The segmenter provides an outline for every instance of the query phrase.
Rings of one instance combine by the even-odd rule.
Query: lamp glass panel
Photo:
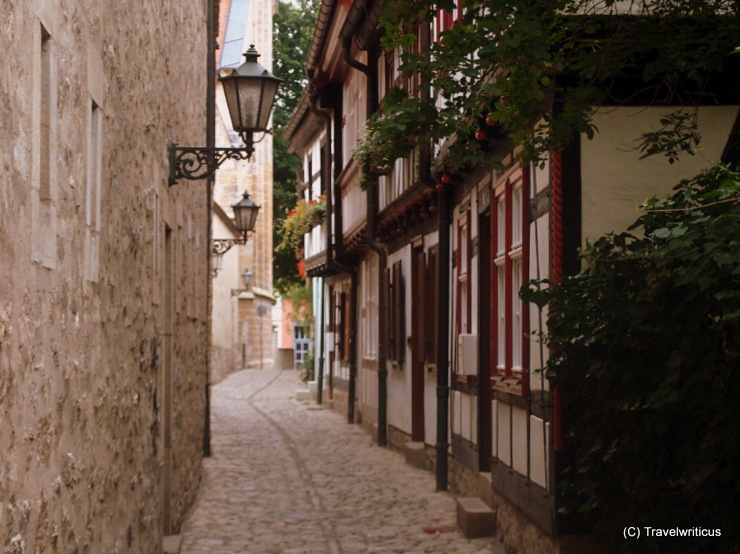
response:
[[[240,120],[237,81],[236,79],[223,79],[221,80],[230,116],[234,129],[238,131],[237,126]]]
[[[247,269],[242,274],[242,278],[243,284],[245,289],[249,289],[250,287],[252,276],[252,272]]]
[[[223,258],[223,254],[219,254],[211,253],[211,266],[215,275],[221,270],[222,266]]]
[[[278,81],[265,79],[263,82],[263,88],[261,100],[261,105],[259,111],[259,117],[258,124],[260,129],[267,129],[272,108],[278,85]]]
[[[250,232],[254,230],[257,216],[260,206],[256,205],[248,206],[239,206],[238,204],[233,206],[234,212],[235,224],[240,231],[246,231]]]
[[[260,107],[260,95],[262,91],[261,80],[254,79],[244,80],[239,85],[239,108],[241,116],[240,130],[250,130],[257,131],[261,130],[259,126],[258,116]]]

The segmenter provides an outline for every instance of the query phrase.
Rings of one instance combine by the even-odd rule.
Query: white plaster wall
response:
[[[238,297],[231,296],[231,290],[243,289],[243,283],[240,277],[238,249],[233,248],[223,255],[221,272],[213,279],[211,328],[212,344],[211,383],[216,384],[233,371],[241,368],[242,362],[241,344],[242,342],[238,319]],[[215,215],[212,220],[213,236],[219,238],[227,238],[232,237],[232,231]]]
[[[507,465],[511,465],[511,425],[512,420],[509,405],[494,400],[492,408],[493,420],[493,455]]]
[[[424,395],[425,441],[428,445],[437,443],[437,395],[436,391],[437,383],[437,371],[429,371],[425,369]],[[439,231],[434,232],[424,236],[424,248],[427,253],[432,248],[438,245],[439,239]],[[440,318],[445,311],[441,311],[439,316]]]
[[[512,466],[514,470],[523,475],[527,476],[528,458],[529,454],[528,450],[527,427],[527,422],[528,418],[526,410],[518,407],[512,407],[511,413],[512,421],[512,451],[513,455]]]
[[[537,484],[546,489],[550,486],[549,482],[550,444],[550,423],[546,423],[539,417],[532,415],[530,417],[530,436],[529,441],[531,461],[530,472],[530,479]]]
[[[402,369],[389,367],[388,378],[388,424],[393,426],[409,434],[411,433],[411,370],[410,366],[411,352],[407,341],[405,359]],[[405,292],[405,327],[407,337],[411,330],[411,277],[410,273],[411,247],[407,245],[388,256],[387,267],[391,269],[396,262],[401,261],[403,269]]]
[[[529,313],[529,325],[530,331],[528,336],[530,368],[530,390],[549,390],[549,384],[537,370],[543,368],[548,358],[548,349],[541,343],[540,332],[546,329],[547,313],[547,306],[543,308],[541,313],[535,304],[530,303],[528,307]],[[549,278],[550,272],[550,215],[547,213],[530,224],[529,231],[529,274],[524,280]],[[532,176],[530,190],[530,200],[534,191],[539,192],[549,188],[549,165],[544,169],[532,168]]]
[[[640,160],[641,153],[635,149],[640,134],[660,129],[660,118],[678,108],[663,107],[645,108],[601,108],[595,113],[593,121],[599,131],[592,140],[582,137],[581,169],[582,173],[582,241],[593,241],[607,232],[618,232],[624,230],[642,214],[635,207],[649,196],[666,194],[683,179],[689,178],[719,161],[738,111],[738,106],[701,107],[698,112],[698,128],[702,138],[702,151],[694,156],[682,155],[680,160],[671,165],[665,157],[655,156]]]

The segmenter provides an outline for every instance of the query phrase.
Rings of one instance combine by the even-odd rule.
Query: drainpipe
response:
[[[376,240],[376,223],[379,210],[378,203],[377,175],[366,189],[367,199],[367,217],[366,238],[369,248],[378,254],[379,262],[379,274],[378,281],[379,291],[385,291],[387,286],[385,282],[387,263],[387,254],[384,247]],[[366,65],[353,58],[350,52],[352,35],[359,21],[352,18],[352,23],[341,30],[343,60],[350,66],[364,74],[367,81],[367,113],[372,114],[377,110],[378,96],[377,69],[373,66]],[[382,318],[378,317],[378,324],[378,430],[377,441],[379,446],[387,446],[387,371],[384,334],[386,330],[382,324]],[[378,304],[378,315],[386,313],[385,295],[379,293]]]
[[[323,405],[323,384],[324,362],[325,336],[323,329],[325,325],[324,296],[324,280],[322,276],[321,281],[321,287],[319,296],[320,312],[321,331],[317,328],[316,344],[319,344],[318,350],[319,354],[319,363],[317,381],[317,405]]]
[[[437,338],[437,431],[436,458],[436,483],[437,491],[447,491],[448,472],[449,400],[449,331],[450,325],[449,318],[439,318]],[[450,297],[449,283],[450,237],[452,194],[451,190],[439,190],[438,195],[439,239],[438,247],[439,253],[438,276],[439,292],[438,299],[440,313],[446,313]]]
[[[341,157],[338,153],[331,180],[332,194],[327,194],[327,221],[330,222],[327,234],[327,259],[329,267],[337,271],[349,274],[351,282],[350,289],[350,313],[352,320],[350,327],[349,345],[350,371],[348,389],[348,406],[347,421],[352,425],[355,421],[355,401],[357,368],[356,343],[358,280],[357,272],[355,268],[343,264],[339,260],[344,258],[344,252],[342,238],[342,215],[341,202],[338,202],[335,209],[333,202],[334,198],[341,199],[341,191],[337,181],[341,166]],[[309,72],[310,99],[309,107],[313,114],[325,120],[327,145],[325,149],[326,157],[322,162],[326,168],[331,165],[332,141],[332,123],[331,110],[318,107],[319,94],[313,85],[314,76]],[[337,235],[337,241],[335,246],[331,240],[331,229],[332,213],[336,213],[334,224]]]
[[[206,147],[215,148],[215,84],[216,80],[215,63],[216,32],[215,19],[215,0],[208,0],[207,29],[207,61],[206,120]],[[208,332],[204,333],[206,345],[205,362],[205,405],[204,410],[203,457],[211,457],[211,436],[210,432],[211,390],[210,383],[211,353],[211,317],[212,284],[209,245],[209,239],[206,245],[206,274],[207,284],[206,307],[206,324]],[[212,192],[215,178],[212,174],[206,181],[207,237],[210,239],[212,222]]]

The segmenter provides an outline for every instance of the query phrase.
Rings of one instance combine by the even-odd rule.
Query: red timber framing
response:
[[[440,36],[442,32],[446,31],[452,28],[455,23],[461,21],[463,16],[463,0],[455,0],[455,6],[452,12],[445,10],[439,10],[436,15],[434,22],[435,39],[439,43],[441,39]]]
[[[572,275],[580,272],[580,260],[578,256],[578,249],[581,244],[581,193],[580,170],[581,165],[580,154],[581,148],[580,139],[576,138],[564,151],[552,151],[550,155],[551,163],[551,234],[550,238],[551,252],[551,279],[556,283],[566,275]],[[564,427],[562,407],[562,396],[564,391],[556,385],[552,392],[553,449],[557,452],[564,450]]]
[[[553,282],[557,283],[562,277],[564,273],[564,257],[563,253],[564,239],[564,231],[563,174],[563,156],[561,151],[553,151],[551,155],[551,255],[551,273]],[[553,413],[553,449],[561,452],[564,448],[563,422],[562,413],[562,392],[559,386],[555,386],[552,393]]]
[[[519,296],[519,289],[527,281],[529,256],[529,216],[528,211],[529,169],[516,166],[494,184],[492,199],[491,235],[492,239],[491,260],[491,271],[493,287],[492,295],[491,348],[494,362],[491,380],[492,387],[496,390],[526,397],[529,393],[529,354],[528,343],[525,339],[529,330],[528,309]]]
[[[530,225],[537,214],[530,215],[530,196],[537,197],[531,190],[530,167],[515,166],[504,173],[492,184],[489,266],[491,274],[490,309],[491,391],[491,400],[497,402],[490,468],[493,488],[545,532],[552,535],[555,531],[554,465],[547,452],[546,424],[551,421],[549,407],[543,400],[549,394],[545,391],[529,391],[530,356],[528,306],[519,297],[519,289],[529,278],[530,236]],[[532,450],[533,440],[543,440],[545,483],[533,480],[533,456],[543,455]],[[532,425],[532,416],[541,419],[542,431],[535,436]],[[499,417],[507,411],[509,419],[502,425]],[[515,413],[521,422],[516,430],[513,425]],[[526,445],[515,449],[517,441],[526,440]]]

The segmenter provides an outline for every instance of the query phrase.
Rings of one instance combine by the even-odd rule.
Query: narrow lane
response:
[[[408,466],[400,454],[374,445],[369,434],[359,427],[350,425],[339,414],[293,398],[296,389],[302,385],[293,370],[246,370],[234,374],[213,389],[212,408],[212,457],[204,461],[204,477],[196,503],[183,528],[182,554],[253,554],[395,552],[484,553],[500,551],[491,539],[468,540],[456,531],[429,533],[430,528],[447,528],[455,526],[455,503],[452,494],[434,492],[434,477],[431,473]]]

